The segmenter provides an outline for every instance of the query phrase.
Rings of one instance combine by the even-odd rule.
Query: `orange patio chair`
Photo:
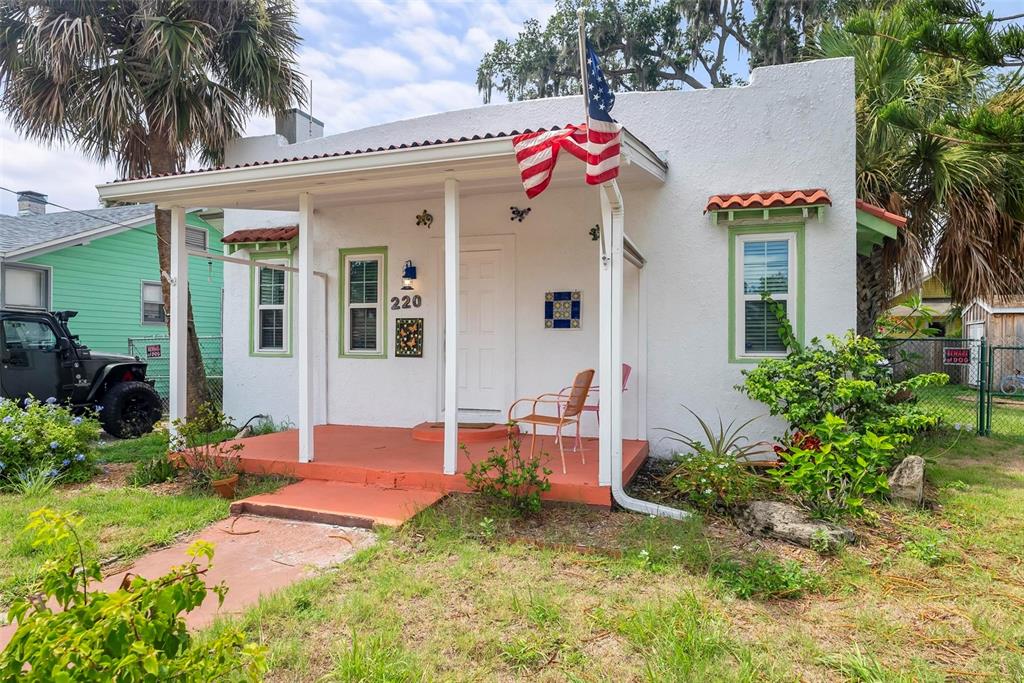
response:
[[[589,369],[577,373],[568,396],[549,392],[533,398],[520,398],[511,405],[508,412],[508,421],[533,425],[531,449],[531,458],[536,450],[537,425],[556,427],[556,441],[559,447],[563,469],[563,475],[567,473],[562,434],[564,427],[576,424],[576,447],[582,452],[579,423],[582,411],[596,371]],[[513,413],[517,405],[524,402],[532,402],[531,413],[516,418]],[[545,415],[538,413],[538,404],[555,404],[557,415]],[[582,456],[584,464],[586,458]]]
[[[622,363],[622,392],[627,391],[629,379],[631,375],[632,367],[628,364]],[[581,410],[584,412],[594,412],[599,425],[600,420],[599,403],[590,404],[586,402]],[[596,395],[600,390],[599,385],[592,385],[589,391],[589,395]],[[560,396],[567,395],[567,392],[571,392],[572,387],[565,387],[559,393]]]

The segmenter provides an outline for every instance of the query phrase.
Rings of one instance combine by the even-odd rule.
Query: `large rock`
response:
[[[811,548],[820,549],[824,543],[830,549],[834,549],[842,545],[856,542],[856,535],[850,529],[826,522],[811,519],[806,512],[793,505],[774,501],[754,501],[744,508],[736,519],[738,525],[747,532],[757,536],[777,538]]]
[[[923,457],[912,455],[907,457],[897,466],[888,479],[891,500],[913,506],[918,506],[922,504],[924,496],[924,476],[925,462]]]

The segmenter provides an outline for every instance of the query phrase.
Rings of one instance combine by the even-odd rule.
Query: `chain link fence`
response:
[[[923,406],[940,415],[948,426],[996,436],[1024,438],[1024,339],[1010,339],[994,342],[984,339],[923,337],[910,339],[884,338],[879,340],[896,380],[902,380],[925,373],[944,373],[950,378],[945,386],[926,387],[915,392],[917,399]]]
[[[154,387],[160,396],[165,414],[169,407],[169,375],[170,347],[168,335],[128,338],[129,353],[147,361],[147,377],[154,382]],[[198,340],[201,354],[204,362],[211,401],[221,408],[223,397],[223,340],[221,336],[200,336]]]

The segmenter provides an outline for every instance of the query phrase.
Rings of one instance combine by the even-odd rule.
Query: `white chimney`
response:
[[[289,144],[294,144],[316,138],[323,138],[324,126],[323,122],[296,108],[291,108],[282,112],[278,112],[275,117],[275,125],[276,133],[286,138]]]
[[[20,191],[17,196],[17,208],[19,217],[42,215],[46,213],[47,195],[33,191]]]

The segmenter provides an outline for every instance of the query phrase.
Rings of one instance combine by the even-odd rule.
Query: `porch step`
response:
[[[505,423],[470,423],[460,422],[458,426],[457,439],[459,443],[478,443],[500,441],[506,439],[510,428]],[[423,442],[438,443],[444,443],[444,422],[423,422],[412,428],[411,435],[414,440]],[[512,430],[516,433],[520,432],[518,426],[512,426]]]
[[[393,527],[399,526],[420,511],[434,504],[444,496],[443,492],[414,489],[384,488],[372,485],[310,479],[305,480],[284,487],[273,493],[263,494],[233,502],[230,507],[231,514],[247,514],[284,519],[368,528],[378,525]]]

